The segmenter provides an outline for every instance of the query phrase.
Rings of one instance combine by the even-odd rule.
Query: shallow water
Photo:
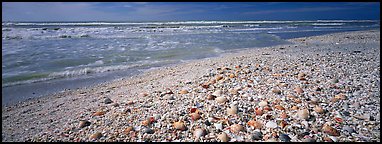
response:
[[[333,20],[327,21],[319,21],[194,21],[172,22],[53,22],[27,22],[2,22],[2,82],[3,94],[13,97],[20,95],[25,96],[27,92],[15,95],[11,89],[27,89],[33,86],[54,81],[61,84],[54,85],[63,89],[67,84],[82,78],[93,79],[95,83],[101,80],[114,79],[109,74],[114,75],[118,74],[118,78],[132,75],[131,71],[140,71],[154,67],[177,63],[184,61],[218,56],[226,52],[243,48],[253,48],[277,45],[287,43],[284,39],[346,31],[363,30],[379,28],[381,22],[368,20],[354,21]],[[40,95],[36,93],[30,96]]]

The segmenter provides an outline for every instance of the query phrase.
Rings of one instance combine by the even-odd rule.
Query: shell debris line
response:
[[[3,122],[3,141],[67,141],[84,142],[89,141],[112,142],[164,142],[168,141],[181,142],[238,142],[242,141],[249,142],[271,141],[282,142],[380,142],[380,84],[379,31],[361,31],[291,39],[292,44],[282,45],[264,48],[251,49],[221,57],[187,62],[182,64],[154,69],[139,76],[87,90],[86,93],[76,91],[48,98],[42,98],[50,101],[37,103],[33,101],[11,107],[3,107],[2,118]],[[57,107],[62,102],[62,106]]]

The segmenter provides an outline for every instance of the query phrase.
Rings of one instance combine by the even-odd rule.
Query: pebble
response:
[[[281,134],[279,137],[280,140],[284,142],[290,142],[291,138],[286,134]]]
[[[262,140],[263,138],[263,134],[261,132],[257,131],[255,131],[251,138],[253,139],[251,140]]]
[[[104,103],[107,104],[113,103],[113,101],[109,98],[105,98]]]
[[[268,128],[276,128],[277,127],[277,123],[273,122],[274,121],[270,121],[268,122],[267,122],[265,126]]]
[[[343,130],[349,132],[351,135],[351,133],[355,133],[354,129],[349,126],[345,126],[344,125]]]
[[[316,142],[316,140],[312,138],[305,138],[301,141],[304,142]]]
[[[143,133],[152,134],[154,133],[154,130],[151,129],[146,127],[146,128],[143,129]]]

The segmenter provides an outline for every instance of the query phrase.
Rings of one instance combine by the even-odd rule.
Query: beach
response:
[[[133,141],[199,141],[203,142],[216,141],[259,141],[324,142],[328,141],[343,142],[380,142],[380,30],[372,30],[336,33],[324,35],[291,39],[286,40],[293,43],[254,49],[244,49],[217,57],[193,60],[178,64],[151,69],[141,74],[81,89],[69,90],[43,97],[33,99],[8,106],[2,106],[2,141]]]

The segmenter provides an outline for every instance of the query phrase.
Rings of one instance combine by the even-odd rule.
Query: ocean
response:
[[[2,22],[2,95],[3,104],[40,96],[66,89],[72,89],[134,75],[149,69],[196,59],[201,59],[219,56],[224,53],[234,52],[241,49],[256,48],[283,44],[287,44],[287,39],[339,32],[375,29],[380,27],[380,20],[316,20],[314,21],[188,21],[144,22]]]

